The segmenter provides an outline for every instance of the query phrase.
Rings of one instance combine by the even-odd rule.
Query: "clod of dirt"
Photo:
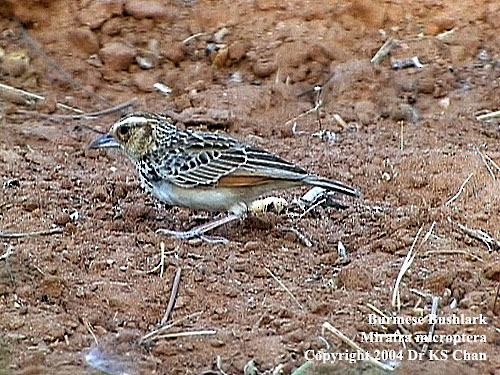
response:
[[[123,43],[119,42],[110,42],[103,47],[99,52],[99,56],[104,63],[106,67],[116,71],[121,70],[127,70],[130,65],[135,61],[136,51],[135,49]]]
[[[124,0],[116,0],[112,1],[96,1],[90,2],[89,6],[77,14],[81,24],[88,26],[92,29],[96,29],[102,26],[105,21],[111,18],[115,15],[121,15],[123,12],[123,8]]]
[[[155,214],[155,210],[151,207],[137,204],[127,207],[124,211],[124,217],[128,220],[134,222],[141,219],[149,217],[153,218]]]
[[[41,283],[37,292],[39,294],[39,298],[43,300],[44,299],[56,299],[60,298],[63,294],[66,288],[65,282],[62,278],[55,276],[46,276]]]
[[[347,290],[366,290],[371,289],[372,285],[372,275],[367,270],[362,268],[352,266],[350,267],[346,267],[341,270],[338,277],[339,285],[343,286]]]
[[[26,211],[31,212],[39,208],[39,204],[40,202],[35,198],[30,198],[23,202],[23,209]]]
[[[277,69],[277,66],[275,62],[267,60],[258,60],[254,64],[253,63],[252,70],[256,77],[261,78],[265,78],[269,76],[274,73]]]
[[[0,72],[9,76],[18,77],[24,75],[28,69],[30,63],[30,59],[26,51],[20,50],[6,54],[3,58],[0,64]]]
[[[93,195],[92,193],[92,198],[95,199],[100,200],[98,201],[104,202],[107,200],[108,196],[108,194],[106,188],[102,185],[98,185],[94,190]]]
[[[99,41],[97,35],[88,27],[81,27],[70,31],[68,35],[68,39],[75,47],[79,49],[83,52],[89,55],[97,53],[99,50]]]
[[[496,261],[488,265],[483,269],[483,273],[486,278],[491,280],[498,281],[500,282],[500,261]]]
[[[247,52],[250,48],[250,43],[246,42],[247,41],[238,40],[229,46],[229,58],[233,64],[234,63],[238,62],[241,60],[245,57]]]
[[[451,270],[449,271],[444,271],[436,272],[426,280],[424,284],[427,289],[434,293],[439,294],[443,292],[447,288],[451,288],[452,283],[456,276],[456,272]]]
[[[67,213],[63,213],[55,217],[54,222],[56,225],[60,226],[64,226],[71,221],[71,218],[69,214]]]
[[[183,44],[178,42],[173,41],[167,42],[163,41],[161,51],[161,55],[171,62],[176,65],[183,61],[185,58],[185,49]]]
[[[242,252],[251,252],[259,249],[261,245],[260,246],[260,242],[256,241],[248,241],[243,247]]]
[[[426,34],[434,36],[441,33],[454,28],[456,21],[453,17],[440,15],[430,20],[426,27]]]
[[[358,121],[365,125],[375,122],[377,118],[379,112],[376,107],[374,103],[370,101],[360,101],[355,103],[354,107],[354,111],[357,115]]]

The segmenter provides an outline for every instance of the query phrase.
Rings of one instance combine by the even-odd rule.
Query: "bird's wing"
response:
[[[248,145],[242,144],[231,138],[219,134],[197,133],[189,133],[189,136],[178,149],[183,151],[178,152],[165,160],[158,173],[161,178],[165,178],[176,185],[184,187],[204,186],[235,187],[254,186],[268,183],[272,180],[300,180],[308,175],[304,170],[268,152]]]

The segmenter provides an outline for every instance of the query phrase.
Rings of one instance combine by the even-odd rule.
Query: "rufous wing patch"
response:
[[[229,176],[224,176],[220,178],[217,184],[218,187],[247,187],[258,186],[266,184],[271,182],[272,180],[271,178],[262,176],[255,176],[247,175],[249,176],[241,175],[227,175]]]

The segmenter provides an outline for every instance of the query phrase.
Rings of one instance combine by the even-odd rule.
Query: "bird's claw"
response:
[[[165,235],[168,236],[173,237],[179,240],[184,240],[199,239],[208,243],[213,244],[226,244],[230,241],[223,237],[215,236],[209,236],[204,234],[200,231],[195,229],[187,231],[177,231],[166,229],[161,228],[156,231],[157,234]]]

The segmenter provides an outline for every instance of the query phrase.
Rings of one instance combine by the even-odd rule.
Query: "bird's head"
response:
[[[163,115],[150,113],[136,112],[137,113],[126,114],[115,123],[111,127],[108,133],[94,140],[89,146],[90,149],[120,148],[134,161],[138,160],[146,154],[154,149],[159,128],[172,127],[171,120]]]

